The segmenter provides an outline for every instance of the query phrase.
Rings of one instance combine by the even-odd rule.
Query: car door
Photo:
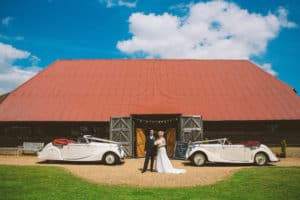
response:
[[[220,162],[221,160],[222,145],[220,144],[201,144],[200,147],[200,149],[206,150],[205,151],[208,157],[208,160],[214,162]]]
[[[228,161],[243,162],[250,160],[247,157],[247,151],[244,145],[235,145],[223,144],[221,149],[220,154],[221,159]]]
[[[62,155],[65,161],[66,160],[74,160],[72,161],[80,160],[84,159],[90,156],[91,154],[90,148],[91,148],[90,144],[84,143],[86,144],[77,143],[79,144],[76,143],[72,144],[64,145],[62,151]]]

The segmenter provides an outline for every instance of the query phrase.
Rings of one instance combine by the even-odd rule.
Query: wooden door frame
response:
[[[195,131],[199,132],[199,139],[203,140],[203,121],[201,116],[199,115],[192,115],[172,114],[132,114],[128,116],[119,117],[115,116],[110,118],[110,138],[112,141],[113,137],[114,131],[120,131],[120,135],[123,131],[127,131],[128,135],[127,142],[129,142],[129,148],[128,156],[132,157],[136,157],[136,127],[136,123],[134,119],[134,117],[139,116],[173,116],[177,118],[178,120],[176,130],[176,140],[179,141],[185,141],[184,134],[188,131]],[[123,124],[127,124],[123,129],[125,130],[118,130],[118,128],[114,129],[114,125],[116,125],[116,123],[114,123],[114,119],[118,119],[122,121],[123,118]],[[186,123],[185,124],[184,118],[189,118],[189,120],[191,120],[195,123],[195,127],[185,127]],[[128,124],[124,122],[124,118],[128,120]]]
[[[182,114],[177,113],[173,114],[175,113],[171,114],[131,114],[130,116],[132,120],[132,134],[133,132],[132,139],[132,148],[133,156],[131,156],[135,158],[137,157],[136,150],[136,128],[142,128],[140,127],[136,127],[135,117],[136,119],[139,116],[147,117],[156,116],[168,116],[173,117],[177,119],[177,126],[173,128],[176,128],[176,140],[179,139],[180,139],[180,135],[181,131],[180,127],[180,121]]]

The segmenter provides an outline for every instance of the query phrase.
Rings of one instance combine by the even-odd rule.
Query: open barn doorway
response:
[[[110,128],[109,137],[110,139],[123,144],[126,152],[129,157],[144,157],[144,148],[146,137],[149,133],[150,128],[151,129],[155,130],[156,134],[160,130],[164,131],[167,144],[167,152],[169,157],[184,158],[184,150],[182,147],[182,142],[186,144],[191,141],[202,140],[203,138],[203,126],[202,117],[199,115],[192,115],[170,114],[163,114],[161,115],[142,115],[118,116],[112,116],[110,120]],[[179,144],[178,142],[181,142],[180,148],[176,148],[176,152],[174,156],[175,146]]]
[[[134,144],[134,149],[136,157],[144,157],[145,155],[144,149],[145,147],[146,138],[149,134],[149,132],[152,128],[155,132],[155,137],[157,137],[157,132],[161,130],[165,132],[164,136],[166,140],[167,145],[166,147],[167,153],[169,157],[173,157],[176,142],[179,138],[180,130],[180,116],[182,116],[178,114],[172,115],[132,115],[133,125],[134,123],[133,129],[133,133],[135,137]]]

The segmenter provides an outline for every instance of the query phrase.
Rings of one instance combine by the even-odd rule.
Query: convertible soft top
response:
[[[75,141],[74,140],[70,140],[66,138],[58,138],[60,139],[55,139],[51,142],[55,145],[66,145],[71,143],[75,143]]]
[[[261,143],[258,141],[244,141],[239,143],[242,144],[246,146],[246,147],[259,146]]]

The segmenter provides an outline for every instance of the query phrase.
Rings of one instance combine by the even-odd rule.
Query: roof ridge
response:
[[[254,62],[253,63],[250,59],[249,62],[257,68],[257,70],[262,71],[260,72],[265,73],[265,75],[273,79],[274,79],[286,87],[288,87],[291,91],[292,93],[294,88],[280,79],[278,79],[280,78],[276,76],[276,77],[267,72],[260,67],[259,66],[259,65]],[[298,96],[296,93],[294,94],[297,96]]]
[[[183,58],[185,59],[179,58],[172,58],[154,59],[156,58],[150,59],[145,59],[133,58],[135,59],[129,58],[91,58],[73,58],[75,59],[70,58],[68,59],[60,59],[56,60],[59,62],[60,61],[240,61],[238,62],[244,61],[248,62],[251,60],[247,59],[209,59],[205,59],[187,58]]]
[[[21,88],[23,87],[30,82],[38,77],[42,74],[43,74],[56,64],[59,60],[54,61],[52,64],[51,64],[48,66],[44,68],[35,75],[20,85],[8,93],[10,93],[10,95],[11,95]]]

